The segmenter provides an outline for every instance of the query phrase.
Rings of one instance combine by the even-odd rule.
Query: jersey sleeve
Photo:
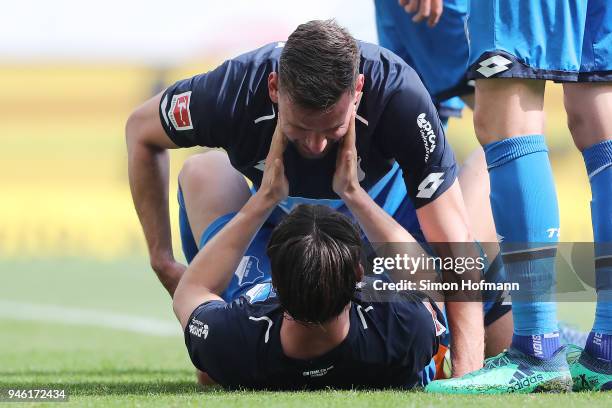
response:
[[[246,310],[248,303],[240,298],[230,303],[222,301],[210,301],[201,305],[194,310],[185,329],[185,343],[191,360],[195,367],[205,372],[216,382],[225,386],[231,386],[235,384],[248,383],[249,367],[253,367],[255,363],[251,360],[255,355],[251,338],[246,331],[248,327],[245,323],[248,319]]]
[[[242,63],[232,60],[228,60],[217,68],[211,71],[178,81],[166,89],[162,96],[159,109],[160,119],[163,127],[170,139],[180,147],[200,146],[225,148],[232,136],[232,130],[230,124],[235,117],[240,114],[239,109],[244,105],[239,103],[239,98],[245,94],[239,88],[246,73]]]
[[[450,187],[456,179],[458,170],[454,154],[445,136],[443,128],[436,109],[428,93],[415,73],[411,72],[399,88],[391,97],[381,117],[382,150],[386,156],[395,159],[402,169],[405,182],[409,196],[417,209],[433,201]]]

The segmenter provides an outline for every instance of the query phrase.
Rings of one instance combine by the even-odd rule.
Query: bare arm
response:
[[[355,140],[356,140],[355,121],[356,107],[349,123],[349,128],[341,143],[336,160],[336,169],[333,180],[333,189],[343,200],[371,242],[381,243],[386,242],[416,242],[414,238],[389,215],[383,209],[379,207],[359,184],[357,174],[357,156]],[[356,97],[355,105],[358,106],[362,95],[360,92]]]
[[[471,245],[452,245],[452,243],[471,243],[475,240],[471,235],[467,220],[467,216],[458,180],[453,185],[434,201],[418,209],[417,214],[421,227],[428,242],[432,243],[441,257],[449,257],[466,256],[466,250],[472,249]],[[453,343],[452,363],[453,369],[453,376],[460,376],[482,367],[484,352],[484,322],[481,302],[461,300],[461,301],[447,301],[445,305]],[[479,254],[474,244],[473,251],[467,255],[476,258]],[[472,279],[479,280],[480,274]]]
[[[199,251],[184,273],[173,296],[173,306],[176,316],[184,329],[188,323],[188,319],[197,306],[205,302],[213,300],[221,300],[220,295],[226,288],[252,240],[278,203],[287,197],[289,189],[283,166],[282,159],[286,144],[286,139],[279,129],[280,117],[268,155],[265,161],[264,175],[259,189],[225,227]]]
[[[128,155],[128,165],[129,181],[134,204],[146,238],[151,264],[159,279],[168,292],[172,295],[185,268],[174,259],[172,247],[168,201],[169,159],[167,149],[177,147],[166,134],[161,124],[158,112],[159,104],[162,94],[160,93],[143,104],[132,113],[127,121],[125,130]]]

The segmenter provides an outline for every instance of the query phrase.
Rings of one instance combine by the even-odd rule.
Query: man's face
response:
[[[283,92],[279,92],[275,86],[275,96],[271,90],[270,95],[273,101],[278,103],[279,114],[282,118],[282,126],[281,130],[302,156],[309,159],[321,158],[329,151],[332,146],[344,137],[348,130],[352,110],[356,100],[356,94],[361,90],[364,78],[360,75],[355,92],[346,91],[330,109],[323,111],[312,110],[301,107],[294,103]]]

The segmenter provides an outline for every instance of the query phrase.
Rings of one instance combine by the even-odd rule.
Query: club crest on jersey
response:
[[[235,274],[238,279],[238,285],[249,284],[253,284],[259,279],[264,278],[264,273],[260,267],[260,262],[258,258],[254,256],[245,255],[236,269]]]
[[[434,132],[430,121],[426,119],[426,113],[423,112],[417,116],[417,124],[420,130],[421,137],[423,141],[425,148],[425,162],[428,162],[430,154],[433,153],[436,147],[436,136]]]
[[[190,112],[190,105],[191,91],[190,91],[175,95],[172,98],[168,115],[169,119],[173,126],[177,131],[193,129],[193,125]]]

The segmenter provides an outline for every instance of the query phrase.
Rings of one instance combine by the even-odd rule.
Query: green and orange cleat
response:
[[[566,358],[565,347],[561,347],[550,359],[543,360],[525,354],[512,347],[496,356],[486,359],[483,368],[458,378],[434,381],[426,386],[425,391],[431,393],[456,394],[490,394],[546,392],[557,393],[572,391],[572,379]]]
[[[571,375],[573,380],[573,391],[612,391],[612,362],[608,362],[597,359],[591,356],[580,347],[573,345],[568,346],[567,358],[570,368]]]

